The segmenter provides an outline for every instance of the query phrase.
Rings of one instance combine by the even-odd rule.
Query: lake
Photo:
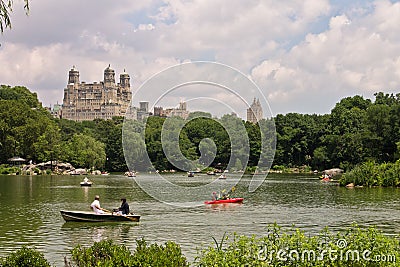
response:
[[[89,177],[94,183],[92,187],[80,187],[83,176],[0,176],[0,256],[4,256],[26,244],[38,248],[53,265],[63,266],[63,257],[70,255],[68,251],[78,244],[89,246],[94,242],[109,238],[120,244],[124,244],[133,251],[135,247],[135,240],[143,237],[149,242],[163,243],[169,239],[181,245],[183,252],[191,262],[196,255],[196,248],[214,245],[213,237],[220,241],[224,233],[230,234],[234,232],[247,235],[255,234],[259,236],[263,235],[270,224],[277,223],[285,228],[294,225],[311,234],[315,234],[327,225],[332,231],[344,229],[356,221],[361,227],[375,225],[387,235],[398,235],[400,231],[400,188],[361,188],[347,189],[331,183],[321,183],[316,175],[276,175],[269,175],[262,185],[254,192],[250,194],[246,189],[252,177],[242,176],[234,194],[245,198],[243,204],[213,205],[201,205],[190,207],[178,207],[165,204],[147,195],[134,179],[122,175],[94,176]],[[74,210],[87,210],[95,195],[100,195],[101,206],[108,209],[117,208],[120,204],[120,197],[125,196],[132,210],[141,215],[140,223],[65,223],[59,212],[61,209]],[[189,178],[186,174],[167,174],[169,181],[182,186],[182,198],[176,197],[176,202],[186,201],[188,188],[210,183],[216,176],[198,175]],[[153,180],[151,174],[138,174],[137,181],[149,181],[154,188],[162,189],[157,180]],[[226,187],[222,179],[216,186],[221,190]],[[227,180],[241,177],[229,173]]]

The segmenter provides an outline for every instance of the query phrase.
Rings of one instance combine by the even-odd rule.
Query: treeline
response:
[[[276,169],[305,166],[320,170],[333,167],[338,167],[348,170],[363,162],[372,161],[379,163],[396,161],[399,157],[397,144],[400,140],[400,95],[377,93],[374,101],[358,96],[344,98],[333,108],[330,114],[318,115],[291,113],[284,115],[279,114],[272,120],[263,120],[258,124],[245,122],[233,115],[225,115],[220,119],[211,118],[210,114],[202,112],[192,113],[189,122],[179,118],[168,119],[168,124],[164,124],[166,118],[152,117],[148,118],[147,123],[133,121],[124,124],[124,118],[116,117],[111,120],[100,120],[77,122],[52,118],[47,110],[43,108],[36,95],[24,87],[11,87],[2,85],[0,89],[0,163],[8,163],[8,159],[14,156],[19,156],[35,162],[54,160],[69,162],[76,167],[93,168],[122,172],[127,170],[126,157],[134,169],[143,170],[150,168],[146,158],[147,153],[152,164],[157,170],[186,169],[207,166],[240,170],[247,166],[253,169],[257,166],[266,167],[270,165]],[[276,152],[274,156],[273,150],[276,145]],[[123,143],[126,147],[124,155]]]

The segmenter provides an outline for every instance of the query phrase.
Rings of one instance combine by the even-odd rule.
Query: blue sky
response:
[[[0,84],[24,85],[36,92],[44,105],[61,103],[69,69],[75,65],[80,72],[81,81],[91,82],[103,80],[103,70],[110,64],[119,75],[124,69],[131,75],[134,94],[147,79],[167,68],[183,62],[199,61],[213,61],[233,67],[254,81],[265,96],[264,107],[270,106],[273,114],[290,112],[327,114],[341,98],[358,94],[373,99],[374,92],[398,93],[400,86],[400,37],[397,32],[400,21],[400,5],[398,1],[380,0],[376,1],[312,0],[274,1],[270,0],[222,1],[193,0],[189,1],[155,1],[149,0],[139,1],[74,0],[66,1],[32,0],[29,17],[24,14],[21,2],[16,1],[12,18],[13,28],[0,36]],[[206,89],[207,97],[229,102],[233,110],[243,117],[245,112],[242,106],[235,106],[235,99],[218,90]],[[135,105],[142,100],[155,101],[165,90],[161,84],[157,89],[133,99]],[[193,98],[192,89],[167,99],[166,105],[175,106],[179,101]],[[199,109],[219,115],[222,111],[215,105],[207,106],[204,102],[187,106],[191,109]],[[250,103],[255,95],[246,87],[239,94]]]

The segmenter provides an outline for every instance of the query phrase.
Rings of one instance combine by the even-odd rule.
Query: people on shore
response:
[[[91,203],[90,208],[97,214],[103,214],[108,210],[106,210],[102,208],[101,208],[99,200],[99,196],[97,195],[96,194],[94,201]]]

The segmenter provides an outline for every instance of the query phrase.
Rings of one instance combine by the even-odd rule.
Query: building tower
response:
[[[128,89],[130,92],[130,77],[128,73],[127,74],[124,68],[123,74],[122,72],[120,75],[120,86],[124,89]]]
[[[110,63],[109,65],[104,71],[104,82],[105,86],[108,86],[115,85],[115,72],[112,68],[111,70]]]
[[[79,84],[79,72],[75,67],[74,65],[73,68],[69,71],[69,75],[68,84]]]
[[[247,121],[254,123],[256,123],[262,119],[263,117],[263,112],[259,99],[254,98],[253,102],[249,108],[247,110]]]

